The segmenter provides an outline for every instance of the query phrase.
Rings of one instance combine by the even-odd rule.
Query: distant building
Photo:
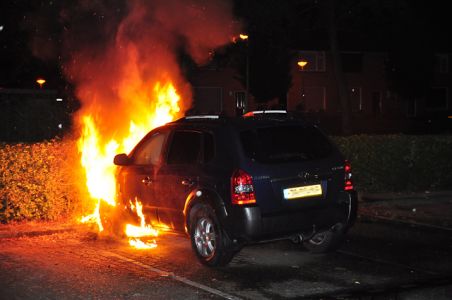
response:
[[[450,70],[450,53],[436,54],[436,66],[434,80],[429,93],[424,99],[403,99],[389,89],[385,71],[385,62],[387,58],[387,54],[383,52],[342,52],[343,68],[346,78],[350,99],[350,106],[353,129],[355,133],[431,132],[452,131],[452,101],[450,93],[452,89],[452,74]],[[293,62],[292,77],[292,85],[287,95],[287,109],[291,111],[299,111],[317,121],[332,133],[336,133],[340,123],[341,109],[329,51],[299,51]],[[256,109],[258,105],[254,102],[252,96],[246,102],[246,90],[236,78],[234,70],[227,68],[207,68],[200,69],[193,75],[194,95],[194,108],[201,112],[222,113],[229,115],[235,115],[245,111]],[[308,62],[302,69],[296,64],[300,57]],[[267,108],[274,106],[277,102],[270,102]]]

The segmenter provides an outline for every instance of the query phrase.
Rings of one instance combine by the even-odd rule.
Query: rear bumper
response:
[[[335,202],[322,207],[314,207],[304,210],[285,212],[263,215],[258,207],[235,207],[224,221],[224,227],[230,238],[238,241],[247,243],[280,238],[289,237],[295,234],[309,234],[316,231],[329,229],[339,223],[344,226],[346,230],[354,224],[357,214],[357,195],[355,191],[349,192],[342,192],[339,197]]]

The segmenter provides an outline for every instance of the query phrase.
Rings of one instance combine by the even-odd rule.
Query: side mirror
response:
[[[117,155],[114,158],[114,164],[120,166],[126,166],[131,164],[131,162],[129,158],[126,154],[122,153]]]

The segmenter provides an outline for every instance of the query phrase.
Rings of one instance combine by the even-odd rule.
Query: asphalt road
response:
[[[134,250],[124,242],[97,235],[85,230],[62,232],[50,235],[26,236],[0,239],[0,299],[240,299],[285,299],[289,298],[342,299],[452,299],[452,231],[378,222],[366,222],[361,219],[349,233],[347,240],[338,252],[325,255],[312,255],[299,245],[287,241],[251,246],[243,249],[227,267],[219,269],[209,269],[199,264],[192,253],[189,240],[183,237],[169,234],[163,235],[157,239],[158,247],[150,250]]]

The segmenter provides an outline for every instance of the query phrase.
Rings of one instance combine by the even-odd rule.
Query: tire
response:
[[[236,252],[232,249],[230,240],[223,231],[214,211],[211,206],[204,204],[196,204],[190,211],[190,220],[189,225],[190,231],[190,236],[192,248],[200,262],[206,266],[213,267],[226,266],[231,260]]]
[[[312,253],[325,253],[332,252],[338,249],[342,243],[344,239],[344,232],[342,231],[325,230],[317,233],[310,239],[304,242],[304,246]]]
[[[118,238],[125,238],[125,223],[134,223],[139,224],[137,220],[132,217],[121,205],[111,206],[103,201],[101,202],[99,210],[102,224],[104,228],[104,235],[114,236]]]

